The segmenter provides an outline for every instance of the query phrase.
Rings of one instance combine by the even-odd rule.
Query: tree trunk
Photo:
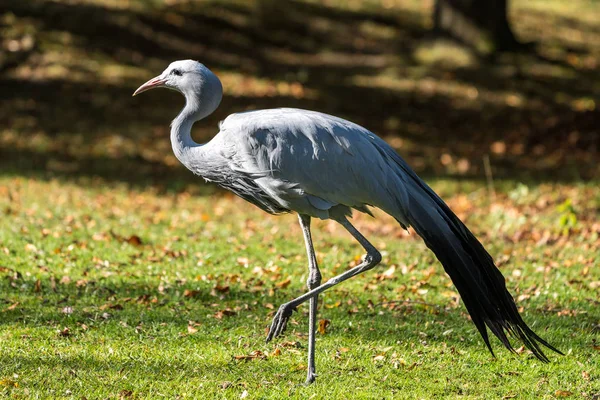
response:
[[[436,0],[434,15],[434,23],[436,29],[475,48],[479,51],[485,53],[492,53],[496,51],[513,50],[520,46],[511,29],[507,16],[508,0]]]

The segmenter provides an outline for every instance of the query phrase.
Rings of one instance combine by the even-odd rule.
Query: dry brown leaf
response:
[[[185,289],[183,295],[185,296],[183,297],[191,298],[196,297],[201,293],[199,290],[195,290]]]
[[[391,265],[389,268],[380,275],[382,279],[392,279],[394,276],[396,270],[396,266],[395,265]]]
[[[141,239],[140,237],[136,235],[133,235],[126,239],[127,244],[128,243],[134,246],[140,246],[143,244]]]
[[[37,250],[36,246],[30,243],[27,243],[25,246],[25,250],[29,252],[33,252],[37,251]]]
[[[583,379],[587,381],[588,380],[590,379],[590,375],[588,371],[582,371],[582,375]]]
[[[98,308],[101,310],[111,309],[116,310],[122,310],[123,308],[124,307],[120,304],[107,303],[102,305]]]
[[[187,326],[187,330],[189,334],[193,334],[197,332],[199,330],[193,327],[195,326],[189,325]]]
[[[281,288],[285,288],[290,285],[291,281],[291,278],[289,277],[284,280],[277,283],[276,282],[276,287]]]
[[[83,287],[87,286],[88,282],[86,279],[80,279],[76,281],[76,287]]]
[[[337,308],[341,305],[341,301],[337,301],[336,303],[332,304],[325,304],[325,308],[331,309],[332,308]]]
[[[231,288],[227,285],[226,285],[221,286],[220,284],[218,284],[214,286],[214,288],[217,292],[224,293],[229,291],[230,289]]]
[[[35,293],[39,293],[41,290],[41,280],[39,279],[37,279],[34,286],[34,291]]]
[[[217,319],[221,319],[225,316],[232,316],[236,314],[236,312],[228,308],[228,309],[221,310],[216,312],[213,316]]]
[[[558,390],[555,392],[555,396],[560,397],[568,397],[572,395],[573,393],[570,391]]]
[[[325,334],[327,329],[331,323],[331,321],[326,319],[320,319],[318,323],[318,332],[321,334]]]
[[[245,361],[257,359],[264,359],[266,358],[265,354],[261,351],[260,350],[256,350],[247,355],[242,355],[234,356],[234,359],[239,360],[245,360]]]
[[[14,310],[20,303],[21,302],[16,302],[6,308],[5,310]]]
[[[67,337],[71,335],[70,329],[68,327],[64,327],[63,330],[59,330],[58,332],[59,336],[63,337]]]
[[[15,388],[19,386],[18,384],[19,383],[14,380],[10,378],[5,378],[0,380],[0,384],[1,386],[10,387],[15,387]]]

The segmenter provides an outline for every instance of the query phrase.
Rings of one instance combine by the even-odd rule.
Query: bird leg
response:
[[[329,288],[357,275],[373,268],[381,261],[381,255],[377,249],[347,220],[345,216],[331,217],[342,225],[361,245],[367,252],[361,264],[341,274],[330,279],[326,282],[291,301],[281,305],[274,317],[266,340],[267,342],[280,335],[285,331],[288,321],[294,309],[301,304],[310,299],[315,298],[321,293]]]
[[[317,261],[311,236],[310,227],[311,218],[307,215],[299,214],[299,220],[303,233],[306,246],[308,261],[309,272],[307,282],[307,287],[309,291],[318,287],[321,282],[321,274],[319,270]],[[313,383],[316,377],[315,362],[315,341],[318,294],[310,298],[309,303],[309,321],[308,344],[308,367],[306,384]]]

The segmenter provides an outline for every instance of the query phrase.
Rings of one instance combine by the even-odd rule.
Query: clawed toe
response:
[[[280,307],[274,317],[267,336],[266,342],[268,342],[282,334],[286,330],[287,324],[292,312],[295,308],[291,307],[287,304],[280,305]]]

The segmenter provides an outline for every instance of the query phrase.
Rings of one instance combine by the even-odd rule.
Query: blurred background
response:
[[[596,0],[381,0],[213,1],[147,0],[1,0],[0,5],[0,173],[23,176],[71,178],[99,177],[106,180],[167,186],[198,181],[173,158],[167,127],[184,103],[181,95],[163,89],[132,98],[131,94],[141,83],[161,72],[172,60],[192,58],[203,62],[221,78],[226,92],[221,106],[213,116],[196,124],[194,135],[197,141],[206,141],[218,131],[217,122],[233,112],[272,107],[300,107],[337,115],[361,124],[386,139],[425,177],[433,175],[485,179],[484,163],[489,162],[494,178],[576,181],[599,177],[600,111],[600,2]]]

